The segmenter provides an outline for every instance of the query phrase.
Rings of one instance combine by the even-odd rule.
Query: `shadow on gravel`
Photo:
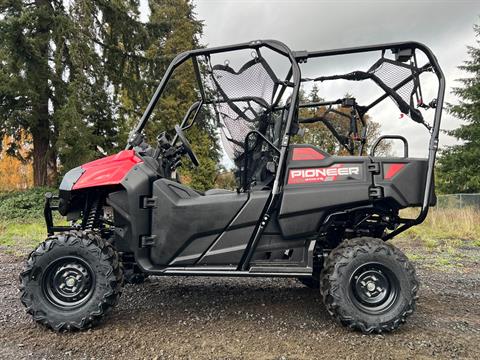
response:
[[[163,322],[180,321],[219,321],[227,318],[228,321],[238,321],[249,320],[261,322],[266,322],[275,319],[282,321],[288,320],[293,324],[304,327],[309,325],[312,321],[333,324],[323,305],[319,290],[313,290],[305,287],[295,280],[289,279],[199,278],[191,278],[177,277],[171,278],[156,277],[148,280],[145,284],[138,286],[127,286],[123,295],[119,306],[113,315],[117,321],[124,317],[120,314],[134,316],[138,319],[157,319]]]

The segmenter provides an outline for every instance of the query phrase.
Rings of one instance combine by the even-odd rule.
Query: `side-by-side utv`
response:
[[[412,265],[404,254],[386,241],[422,222],[435,201],[433,171],[438,142],[445,83],[439,64],[429,48],[420,43],[408,42],[322,51],[292,51],[281,42],[268,40],[183,52],[172,61],[139,122],[131,133],[125,150],[72,169],[63,177],[58,195],[46,194],[45,215],[48,238],[31,253],[21,276],[21,300],[34,320],[58,331],[88,328],[95,324],[118,302],[124,282],[140,282],[148,276],[184,275],[292,277],[313,288],[319,288],[327,311],[343,324],[366,333],[394,331],[414,310],[419,285]],[[176,171],[180,165],[201,166],[188,140],[188,129],[208,121],[214,122],[218,137],[235,170],[237,189],[216,189],[200,192],[182,183]],[[180,105],[188,109],[173,131],[157,134],[156,143],[146,144],[145,130],[151,116],[162,112],[160,100],[170,86],[178,86],[174,73],[184,64],[194,78],[196,102]],[[430,137],[426,158],[409,157],[408,141],[400,134],[384,135],[372,142],[368,137],[368,111],[386,103],[395,108],[398,115],[384,125],[384,129],[394,122],[416,126]],[[336,82],[352,85],[358,92],[332,100],[306,101],[301,83],[317,83],[331,90]],[[329,151],[321,144],[301,144],[304,127],[321,125],[338,144],[336,151]],[[350,54],[367,56],[364,69],[332,75],[324,74],[329,69],[336,72]],[[330,61],[319,77],[302,77],[303,66],[311,66],[315,60]],[[403,153],[397,156],[376,153],[382,144],[403,141]],[[400,209],[419,207],[418,217],[402,218]],[[53,209],[69,220],[69,226],[55,226]],[[366,84],[381,94],[368,101],[359,99],[374,92],[357,90]],[[430,99],[423,100],[427,85],[434,88]],[[424,75],[430,74],[430,81],[423,82]],[[248,61],[239,60],[244,53]],[[337,127],[341,118],[345,126]]]

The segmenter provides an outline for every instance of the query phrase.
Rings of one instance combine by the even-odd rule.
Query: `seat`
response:
[[[225,189],[215,188],[213,189],[212,189],[205,191],[204,195],[207,196],[212,195],[227,194],[232,193],[235,191]]]

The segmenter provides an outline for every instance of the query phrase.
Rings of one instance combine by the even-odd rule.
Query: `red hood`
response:
[[[112,185],[119,184],[130,170],[137,164],[143,162],[140,158],[136,156],[134,150],[123,150],[117,154],[105,157],[82,165],[81,167],[84,171],[76,183],[74,184],[73,189],[77,189],[107,185]]]

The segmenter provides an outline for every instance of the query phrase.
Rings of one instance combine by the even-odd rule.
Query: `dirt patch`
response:
[[[121,358],[174,359],[269,359],[334,358],[366,359],[480,358],[480,275],[478,271],[479,261],[469,261],[468,266],[448,268],[432,267],[421,261],[415,262],[422,285],[416,313],[397,331],[391,334],[367,336],[346,329],[333,321],[327,313],[317,291],[308,289],[293,279],[270,279],[175,277],[154,277],[142,285],[125,287],[120,303],[98,328],[84,332],[58,334],[33,323],[18,300],[18,274],[23,266],[20,258],[0,252],[0,358],[53,359],[117,359]],[[476,252],[474,259],[478,258],[478,249],[469,249]]]

